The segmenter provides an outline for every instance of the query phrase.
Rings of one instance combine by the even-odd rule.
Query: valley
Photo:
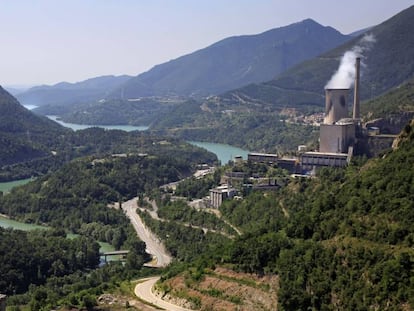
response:
[[[23,88],[0,89],[0,311],[149,310],[367,310],[414,310],[414,70],[413,52],[414,5],[382,22],[346,35],[331,27],[322,25],[310,18],[255,34],[222,37],[202,48],[160,63],[136,75],[101,75],[90,79]],[[153,55],[180,44],[180,37],[165,38],[152,51]],[[109,37],[118,27],[114,22],[119,6],[113,3],[114,13],[107,23],[98,23]],[[105,43],[96,59],[108,49],[115,51],[116,45]],[[133,17],[130,29],[146,19]],[[129,66],[147,61],[137,55]],[[94,63],[79,62],[73,72]],[[100,36],[91,36],[84,44],[92,38],[100,45]],[[92,19],[100,10],[87,12]],[[115,56],[110,63],[121,62]],[[148,48],[143,40],[140,49]]]

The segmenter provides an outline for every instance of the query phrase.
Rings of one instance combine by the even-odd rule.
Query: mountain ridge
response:
[[[16,97],[23,105],[34,105],[38,106],[53,105],[64,105],[82,102],[96,101],[106,97],[109,91],[131,78],[131,76],[125,75],[116,76],[112,75],[106,75],[92,78],[74,83],[62,82],[52,85],[45,85],[35,86],[22,93],[17,94]]]
[[[182,95],[209,95],[214,94],[253,82],[267,81],[282,71],[303,60],[317,55],[351,38],[328,26],[323,26],[310,19],[308,19],[282,27],[276,28],[254,35],[248,35],[234,36],[223,39],[207,47],[162,64],[158,64],[149,70],[129,80],[121,88],[126,98],[132,98],[146,96],[175,94]],[[121,94],[120,89],[115,94]]]

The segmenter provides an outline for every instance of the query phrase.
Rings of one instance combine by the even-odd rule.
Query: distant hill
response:
[[[30,87],[9,86],[4,86],[4,89],[12,95],[15,96],[20,93],[22,93],[28,90]]]
[[[104,76],[98,77],[75,83],[62,82],[51,86],[37,86],[16,95],[17,99],[24,105],[34,105],[38,106],[51,105],[63,105],[83,102],[94,101],[104,98],[111,92],[132,77],[123,74],[122,76]]]
[[[38,116],[34,114],[19,104],[17,100],[0,86],[0,167],[3,165],[16,163],[29,160],[50,154],[50,150],[46,146],[58,135],[68,131],[56,123],[44,117]]]
[[[323,108],[324,100],[324,88],[327,82],[333,74],[337,70],[340,60],[346,51],[350,50],[360,43],[362,35],[332,50],[313,59],[304,62],[279,75],[274,79],[261,84],[253,84],[224,94],[217,99],[218,103],[234,106],[252,103],[269,106],[276,110],[285,107],[303,108],[315,105]],[[361,82],[361,99],[367,99],[382,94],[391,89],[400,85],[414,76],[414,37],[412,33],[414,26],[414,5],[379,25],[372,28],[369,32],[375,40],[371,48],[363,53],[363,62]]]
[[[252,83],[267,81],[296,64],[304,60],[312,58],[352,38],[342,34],[330,27],[325,27],[310,19],[283,27],[270,30],[260,34],[229,37],[210,46],[195,52],[156,66],[147,72],[141,74],[122,85],[111,97],[116,97],[122,94],[126,98],[135,98],[146,96],[175,94],[191,96],[216,94]]]
[[[127,125],[125,124],[140,126],[149,125],[158,119],[165,117],[171,109],[183,101],[179,99],[171,100],[166,100],[159,98],[142,98],[137,100],[133,100],[111,99],[103,101],[62,107],[63,106],[55,107],[46,106],[36,109],[36,113],[48,114],[53,115],[57,115],[66,122],[81,124],[110,125]]]

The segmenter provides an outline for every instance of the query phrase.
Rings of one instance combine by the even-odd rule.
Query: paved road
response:
[[[194,310],[184,308],[170,303],[161,299],[153,294],[152,289],[154,285],[159,279],[158,275],[157,277],[153,277],[149,278],[143,280],[143,282],[137,284],[134,291],[136,296],[141,299],[152,304],[165,309],[169,311],[192,311]]]
[[[165,267],[171,262],[172,258],[168,253],[160,239],[153,234],[144,224],[139,216],[136,212],[137,207],[137,197],[126,202],[122,203],[122,208],[130,220],[136,231],[141,240],[146,243],[146,249],[149,254],[153,255],[154,259],[157,259],[146,265],[154,267]]]

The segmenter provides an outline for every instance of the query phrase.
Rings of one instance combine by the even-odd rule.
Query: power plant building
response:
[[[353,111],[353,117],[349,119],[348,97],[349,89],[345,89],[341,88],[337,89],[331,88],[325,90],[325,114],[324,123],[320,125],[320,129],[319,152],[305,152],[301,158],[301,165],[303,170],[311,170],[316,167],[331,166],[341,167],[347,165],[351,159],[357,138],[357,129],[360,125],[359,99],[359,81],[360,59],[357,57],[355,67],[356,71],[354,100]]]
[[[320,145],[319,152],[326,153],[348,153],[348,148],[354,144],[355,140],[355,122],[351,119],[342,119],[334,124],[320,124]]]

